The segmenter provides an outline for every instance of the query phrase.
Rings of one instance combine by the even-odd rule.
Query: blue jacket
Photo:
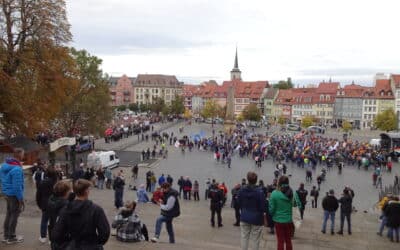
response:
[[[23,170],[19,161],[13,158],[6,158],[6,161],[2,165],[0,169],[0,176],[2,184],[2,193],[8,196],[15,196],[19,200],[23,200],[24,188],[24,177]]]
[[[265,196],[261,188],[256,186],[248,185],[243,187],[239,190],[238,197],[238,204],[240,208],[241,212],[240,220],[243,222],[254,225],[263,225],[264,219],[263,215],[266,213],[265,200]]]

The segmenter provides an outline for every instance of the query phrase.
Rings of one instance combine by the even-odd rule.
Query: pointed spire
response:
[[[237,45],[236,47],[235,60],[234,65],[234,69],[238,69],[239,68],[238,65],[238,60],[237,49]]]

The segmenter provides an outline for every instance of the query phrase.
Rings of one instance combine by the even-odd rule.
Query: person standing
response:
[[[208,194],[211,186],[211,182],[210,178],[207,178],[206,182],[205,183],[206,187],[205,185],[205,200],[209,199],[208,198]]]
[[[392,201],[388,202],[387,206],[385,207],[384,211],[387,217],[387,225],[389,228],[388,236],[393,243],[394,240],[394,233],[396,237],[396,242],[399,242],[400,221],[400,204],[399,199],[398,197],[394,197]]]
[[[218,183],[213,183],[215,184],[212,184],[210,189],[209,191],[208,198],[210,198],[211,221],[211,226],[215,228],[215,214],[216,212],[217,216],[218,227],[222,227],[222,219],[221,214],[223,199],[223,195],[222,190],[218,188]]]
[[[54,168],[55,167],[50,167],[46,170],[45,179],[41,181],[38,187],[36,194],[36,202],[42,213],[41,218],[40,231],[40,235],[39,242],[44,243],[48,240],[46,239],[47,235],[49,216],[47,209],[48,201],[53,192],[53,188],[55,184],[57,181],[57,174]]]
[[[241,213],[240,219],[241,237],[241,244],[242,250],[247,250],[249,247],[249,239],[253,244],[253,249],[258,250],[262,232],[264,220],[265,211],[265,195],[262,190],[262,189],[256,186],[257,180],[257,174],[253,172],[248,172],[247,175],[248,185],[243,187],[239,190],[238,197],[238,201]]]
[[[2,186],[2,192],[5,196],[6,201],[7,205],[7,209],[4,224],[4,239],[1,241],[7,244],[12,244],[19,243],[23,242],[23,236],[16,236],[16,228],[18,221],[18,217],[25,207],[23,198],[24,190],[24,176],[21,162],[18,160],[23,158],[23,150],[16,152],[15,158],[10,157],[5,160],[0,169],[0,174]]]
[[[301,207],[299,207],[300,214],[301,220],[303,220],[304,212],[307,201],[306,198],[308,194],[308,191],[304,189],[304,183],[301,183],[298,190],[296,191],[301,203]]]
[[[241,185],[239,184],[238,184],[231,190],[232,198],[232,207],[234,208],[235,212],[235,223],[232,225],[236,226],[240,226],[240,208],[238,198],[239,190],[241,189]]]
[[[193,190],[192,188],[194,200],[197,201],[195,200],[199,201],[199,184],[197,180],[195,180],[193,186]]]
[[[53,189],[53,193],[50,197],[47,204],[47,211],[49,219],[48,232],[49,230],[49,240],[51,243],[51,249],[54,250],[60,249],[60,246],[57,245],[53,236],[52,233],[58,217],[62,208],[67,205],[69,201],[74,199],[74,195],[75,194],[71,193],[72,189],[71,182],[67,180],[61,180],[55,184]]]
[[[164,175],[163,173],[158,179],[158,183],[160,187],[164,182],[166,182]]]
[[[183,190],[184,181],[185,181],[182,175],[178,180],[177,185],[178,183],[179,189],[179,196],[181,199],[181,195]]]
[[[104,170],[103,169],[101,165],[97,171],[96,170],[97,182],[97,188],[101,189],[102,191],[104,184],[104,182],[106,177],[105,176]]]
[[[168,173],[166,180],[170,185],[172,188],[173,183],[173,179]]]
[[[58,245],[65,245],[67,244],[70,249],[97,249],[102,250],[104,244],[108,241],[110,234],[110,226],[104,211],[101,207],[89,200],[90,188],[92,184],[89,180],[79,179],[73,185],[73,190],[76,196],[74,200],[70,202],[61,210],[60,215],[56,223],[52,232],[54,239],[54,243]]]
[[[155,230],[155,236],[150,240],[154,243],[158,242],[160,235],[161,231],[162,223],[166,222],[166,227],[169,237],[169,241],[172,245],[175,241],[172,220],[180,215],[180,207],[179,203],[178,196],[179,195],[177,191],[171,188],[169,183],[165,182],[161,186],[163,193],[163,198],[158,201],[159,206],[160,204],[161,214],[156,221]]]
[[[183,196],[185,200],[191,200],[191,193],[192,187],[192,183],[188,176],[187,175],[183,183]]]
[[[106,168],[105,173],[104,172],[105,176],[106,180],[107,178],[106,183],[106,187],[107,189],[111,189],[112,177],[112,173],[110,169],[108,168]]]
[[[316,188],[316,186],[313,186],[312,190],[310,191],[310,195],[312,198],[312,208],[317,208],[318,202],[319,191]]]
[[[135,164],[132,169],[132,176],[133,180],[136,180],[138,177],[138,173],[139,167],[138,169],[138,164]]]
[[[292,215],[293,211],[292,207],[294,201],[300,208],[301,204],[296,192],[295,195],[289,185],[289,180],[287,176],[281,176],[278,181],[277,189],[273,191],[270,197],[269,204],[269,211],[272,217],[272,219],[275,225],[275,229],[277,240],[277,250],[284,250],[286,245],[286,250],[292,250],[292,244],[291,239],[293,231],[293,219]]]
[[[326,233],[326,229],[327,221],[330,217],[331,223],[331,234],[333,235],[335,234],[334,230],[335,224],[335,214],[339,206],[337,198],[334,195],[334,191],[335,190],[331,189],[324,198],[322,202],[322,206],[324,211],[324,215],[322,228],[321,232],[324,234]]]
[[[115,201],[114,204],[117,209],[118,209],[123,206],[123,194],[125,183],[124,178],[121,171],[119,172],[118,172],[117,176],[114,181],[113,185],[114,193],[114,197]]]
[[[352,234],[351,229],[351,221],[352,203],[352,199],[353,199],[348,189],[346,187],[343,191],[343,195],[342,196],[338,201],[340,204],[340,231],[337,232],[338,234],[343,235],[343,231],[344,223],[345,217],[347,221],[348,233],[350,235]]]

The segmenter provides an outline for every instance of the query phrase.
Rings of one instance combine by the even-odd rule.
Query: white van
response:
[[[371,139],[369,143],[371,146],[380,146],[381,144],[381,139]]]
[[[92,153],[88,154],[87,161],[87,166],[89,167],[93,167],[97,168],[101,166],[104,168],[111,168],[109,169],[115,168],[119,166],[120,161],[118,157],[114,151],[100,151],[96,152],[94,150]]]

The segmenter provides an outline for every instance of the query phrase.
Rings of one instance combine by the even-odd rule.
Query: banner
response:
[[[63,146],[67,146],[67,145],[71,146],[76,144],[76,138],[74,137],[63,137],[51,143],[50,144],[50,150],[51,152],[56,150]]]

